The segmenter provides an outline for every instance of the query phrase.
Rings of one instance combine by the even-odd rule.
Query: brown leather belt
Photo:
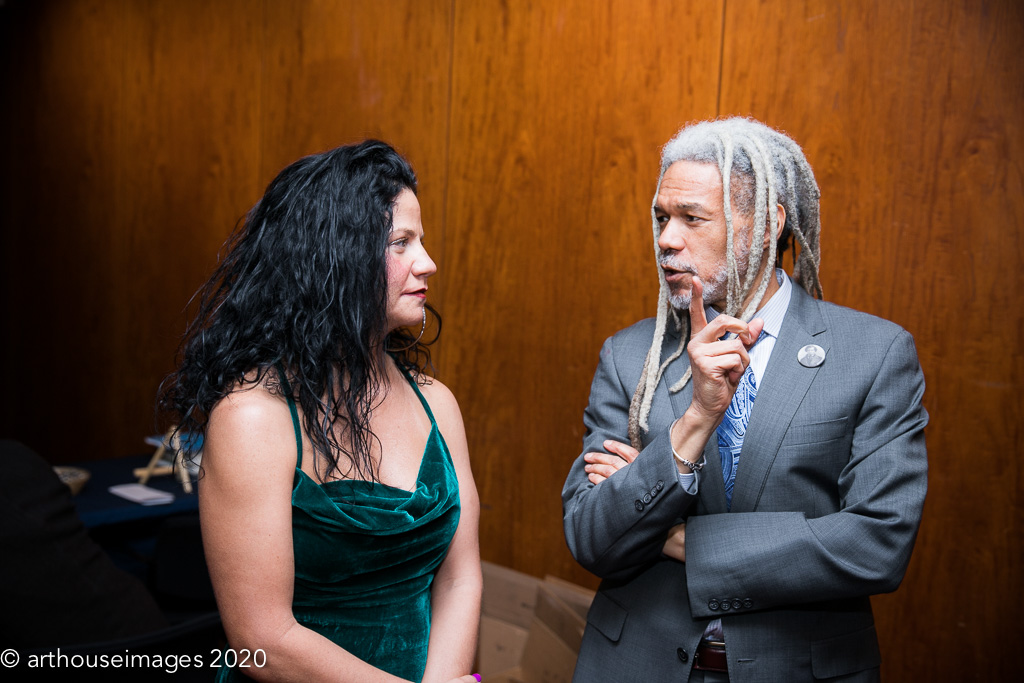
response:
[[[693,668],[697,670],[713,672],[728,673],[725,644],[724,642],[701,640],[697,648],[694,660]]]

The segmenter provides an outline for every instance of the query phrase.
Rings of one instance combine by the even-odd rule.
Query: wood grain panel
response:
[[[4,223],[18,228],[4,233],[6,300],[20,334],[4,340],[7,357],[26,359],[13,372],[21,393],[5,395],[4,431],[59,461],[109,457],[141,450],[141,437],[154,429],[153,404],[157,384],[173,366],[174,352],[186,321],[185,304],[213,267],[222,242],[278,169],[301,155],[371,134],[388,139],[410,155],[423,181],[421,198],[432,239],[442,244],[451,2],[292,3],[119,0],[74,0],[34,4],[16,1],[3,9],[5,92],[17,93],[16,106],[6,113],[13,153],[4,160]],[[80,389],[71,410],[44,407],[69,375]]]
[[[108,335],[114,354],[109,404],[104,408],[118,420],[118,445],[123,451],[155,427],[153,404],[159,382],[174,366],[174,354],[186,324],[185,305],[215,265],[220,244],[258,195],[261,16],[258,3],[241,0],[215,2],[130,0],[125,8],[123,91],[119,103],[118,195],[108,250],[114,282],[109,301],[114,315]]]
[[[483,507],[481,533],[483,558],[538,575],[550,573],[593,585],[597,582],[570,557],[562,535],[560,489],[582,440],[582,415],[603,338],[655,311],[657,288],[649,214],[657,173],[660,147],[686,120],[714,115],[721,28],[721,4],[563,0],[556,2],[456,2],[447,232],[443,269],[445,332],[439,370],[461,403]],[[685,27],[686,45],[665,38],[665,26]]]
[[[172,361],[186,300],[211,269],[221,241],[278,170],[299,156],[367,136],[390,140],[410,157],[419,175],[428,243],[440,270],[430,294],[446,318],[437,367],[462,404],[483,506],[483,558],[538,575],[549,573],[594,586],[564,548],[559,490],[582,437],[581,416],[602,339],[654,311],[656,288],[648,219],[660,145],[685,121],[721,114],[751,114],[787,131],[804,145],[823,190],[823,278],[827,298],[895,320],[915,334],[928,381],[930,492],[917,549],[903,588],[876,601],[887,679],[953,681],[1009,678],[1009,653],[1023,635],[1014,613],[1021,602],[1022,446],[1024,360],[1011,350],[1024,333],[1024,309],[1019,292],[1024,208],[1020,107],[1024,97],[1024,11],[1015,0],[910,2],[720,0],[716,2],[427,0],[257,2],[181,0],[9,0],[0,7],[2,74],[0,213],[8,389],[0,400],[2,435],[21,438],[57,462],[138,451],[140,436],[151,430],[153,392]]]
[[[914,558],[901,590],[875,600],[886,677],[895,680],[1002,680],[1011,678],[1009,653],[1022,638],[1016,606],[1021,604],[1021,439],[1023,362],[1014,350],[1024,329],[1020,271],[1024,247],[1024,174],[1018,161],[1024,151],[1019,109],[1024,97],[1024,13],[1014,1],[912,3],[811,2],[786,4],[731,0],[727,4],[721,113],[751,114],[791,133],[805,147],[822,189],[823,277],[826,298],[897,321],[915,335],[928,385],[925,402],[932,418],[927,433],[931,463],[929,497]]]
[[[3,21],[15,39],[4,60],[12,77],[4,83],[6,92],[18,93],[11,115],[19,132],[5,174],[5,255],[12,315],[19,333],[6,339],[7,357],[24,359],[12,368],[17,393],[7,392],[4,434],[22,439],[57,462],[110,457],[143,450],[142,437],[154,430],[154,398],[158,383],[171,367],[185,319],[182,308],[214,263],[218,245],[256,195],[257,157],[258,37],[245,0],[221,3],[126,0],[78,0],[60,3],[15,3]]]
[[[103,453],[106,429],[116,426],[118,418],[95,406],[107,403],[114,358],[107,333],[114,318],[109,303],[115,285],[109,255],[117,194],[119,117],[116,109],[122,90],[123,45],[117,40],[122,28],[122,3],[105,0],[86,0],[65,4],[15,2],[1,8],[5,146],[0,197],[2,236],[4,327],[2,342],[9,389],[0,393],[0,417],[4,437],[21,439],[50,458],[67,460],[81,458],[82,447]]]
[[[452,0],[382,0],[377,2],[304,0],[284,3],[266,3],[266,42],[263,71],[264,108],[262,113],[261,164],[262,184],[268,183],[280,169],[300,157],[372,136],[391,143],[411,161],[418,176],[426,242],[436,255],[443,241],[443,206],[448,112]]]

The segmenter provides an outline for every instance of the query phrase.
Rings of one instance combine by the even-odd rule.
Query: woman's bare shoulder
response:
[[[295,441],[291,415],[285,399],[268,388],[265,383],[243,385],[229,393],[215,405],[210,414],[204,449],[204,463],[217,464],[227,463],[251,466],[258,465],[287,470],[294,467]],[[288,458],[282,457],[282,453],[290,453]]]
[[[226,419],[236,419],[244,417],[258,417],[267,412],[277,412],[281,406],[285,406],[285,398],[270,390],[265,381],[258,383],[241,383],[235,386],[226,396],[216,403],[210,415],[212,422],[215,418]]]
[[[457,459],[465,455],[466,447],[465,427],[460,408],[455,396],[443,383],[438,380],[431,378],[429,384],[421,385],[420,389],[431,409],[440,430],[453,453]]]
[[[450,389],[438,379],[432,377],[428,377],[425,383],[418,385],[421,392],[436,416],[443,412],[447,414],[453,413],[461,415],[459,406],[456,398]]]

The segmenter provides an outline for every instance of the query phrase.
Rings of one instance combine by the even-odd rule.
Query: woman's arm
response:
[[[284,401],[259,387],[232,393],[213,409],[208,427],[202,463],[204,474],[199,483],[199,499],[205,553],[225,629],[232,648],[262,649],[266,654],[266,667],[245,669],[244,674],[261,681],[397,681],[402,680],[367,664],[319,634],[296,623],[292,611],[294,572],[291,495],[296,461],[296,445],[289,411]]]
[[[465,679],[473,664],[479,624],[482,581],[479,548],[479,499],[471,470],[464,425],[456,399],[444,385],[436,380],[422,388],[450,451],[458,479],[461,510],[459,524],[447,554],[435,577],[432,589],[431,627],[426,668],[423,681],[427,683],[449,680],[461,676]]]

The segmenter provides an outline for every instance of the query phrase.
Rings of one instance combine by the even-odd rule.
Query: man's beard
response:
[[[675,270],[700,276],[703,287],[702,299],[705,307],[718,303],[723,303],[727,300],[728,284],[728,264],[724,262],[717,271],[706,277],[700,275],[693,263],[674,257],[661,254],[659,261],[659,266],[667,266]],[[669,302],[676,310],[681,312],[689,308],[692,298],[692,285],[690,291],[673,294],[670,289]],[[747,270],[749,257],[749,250],[745,250],[735,258],[740,282],[744,279]]]

